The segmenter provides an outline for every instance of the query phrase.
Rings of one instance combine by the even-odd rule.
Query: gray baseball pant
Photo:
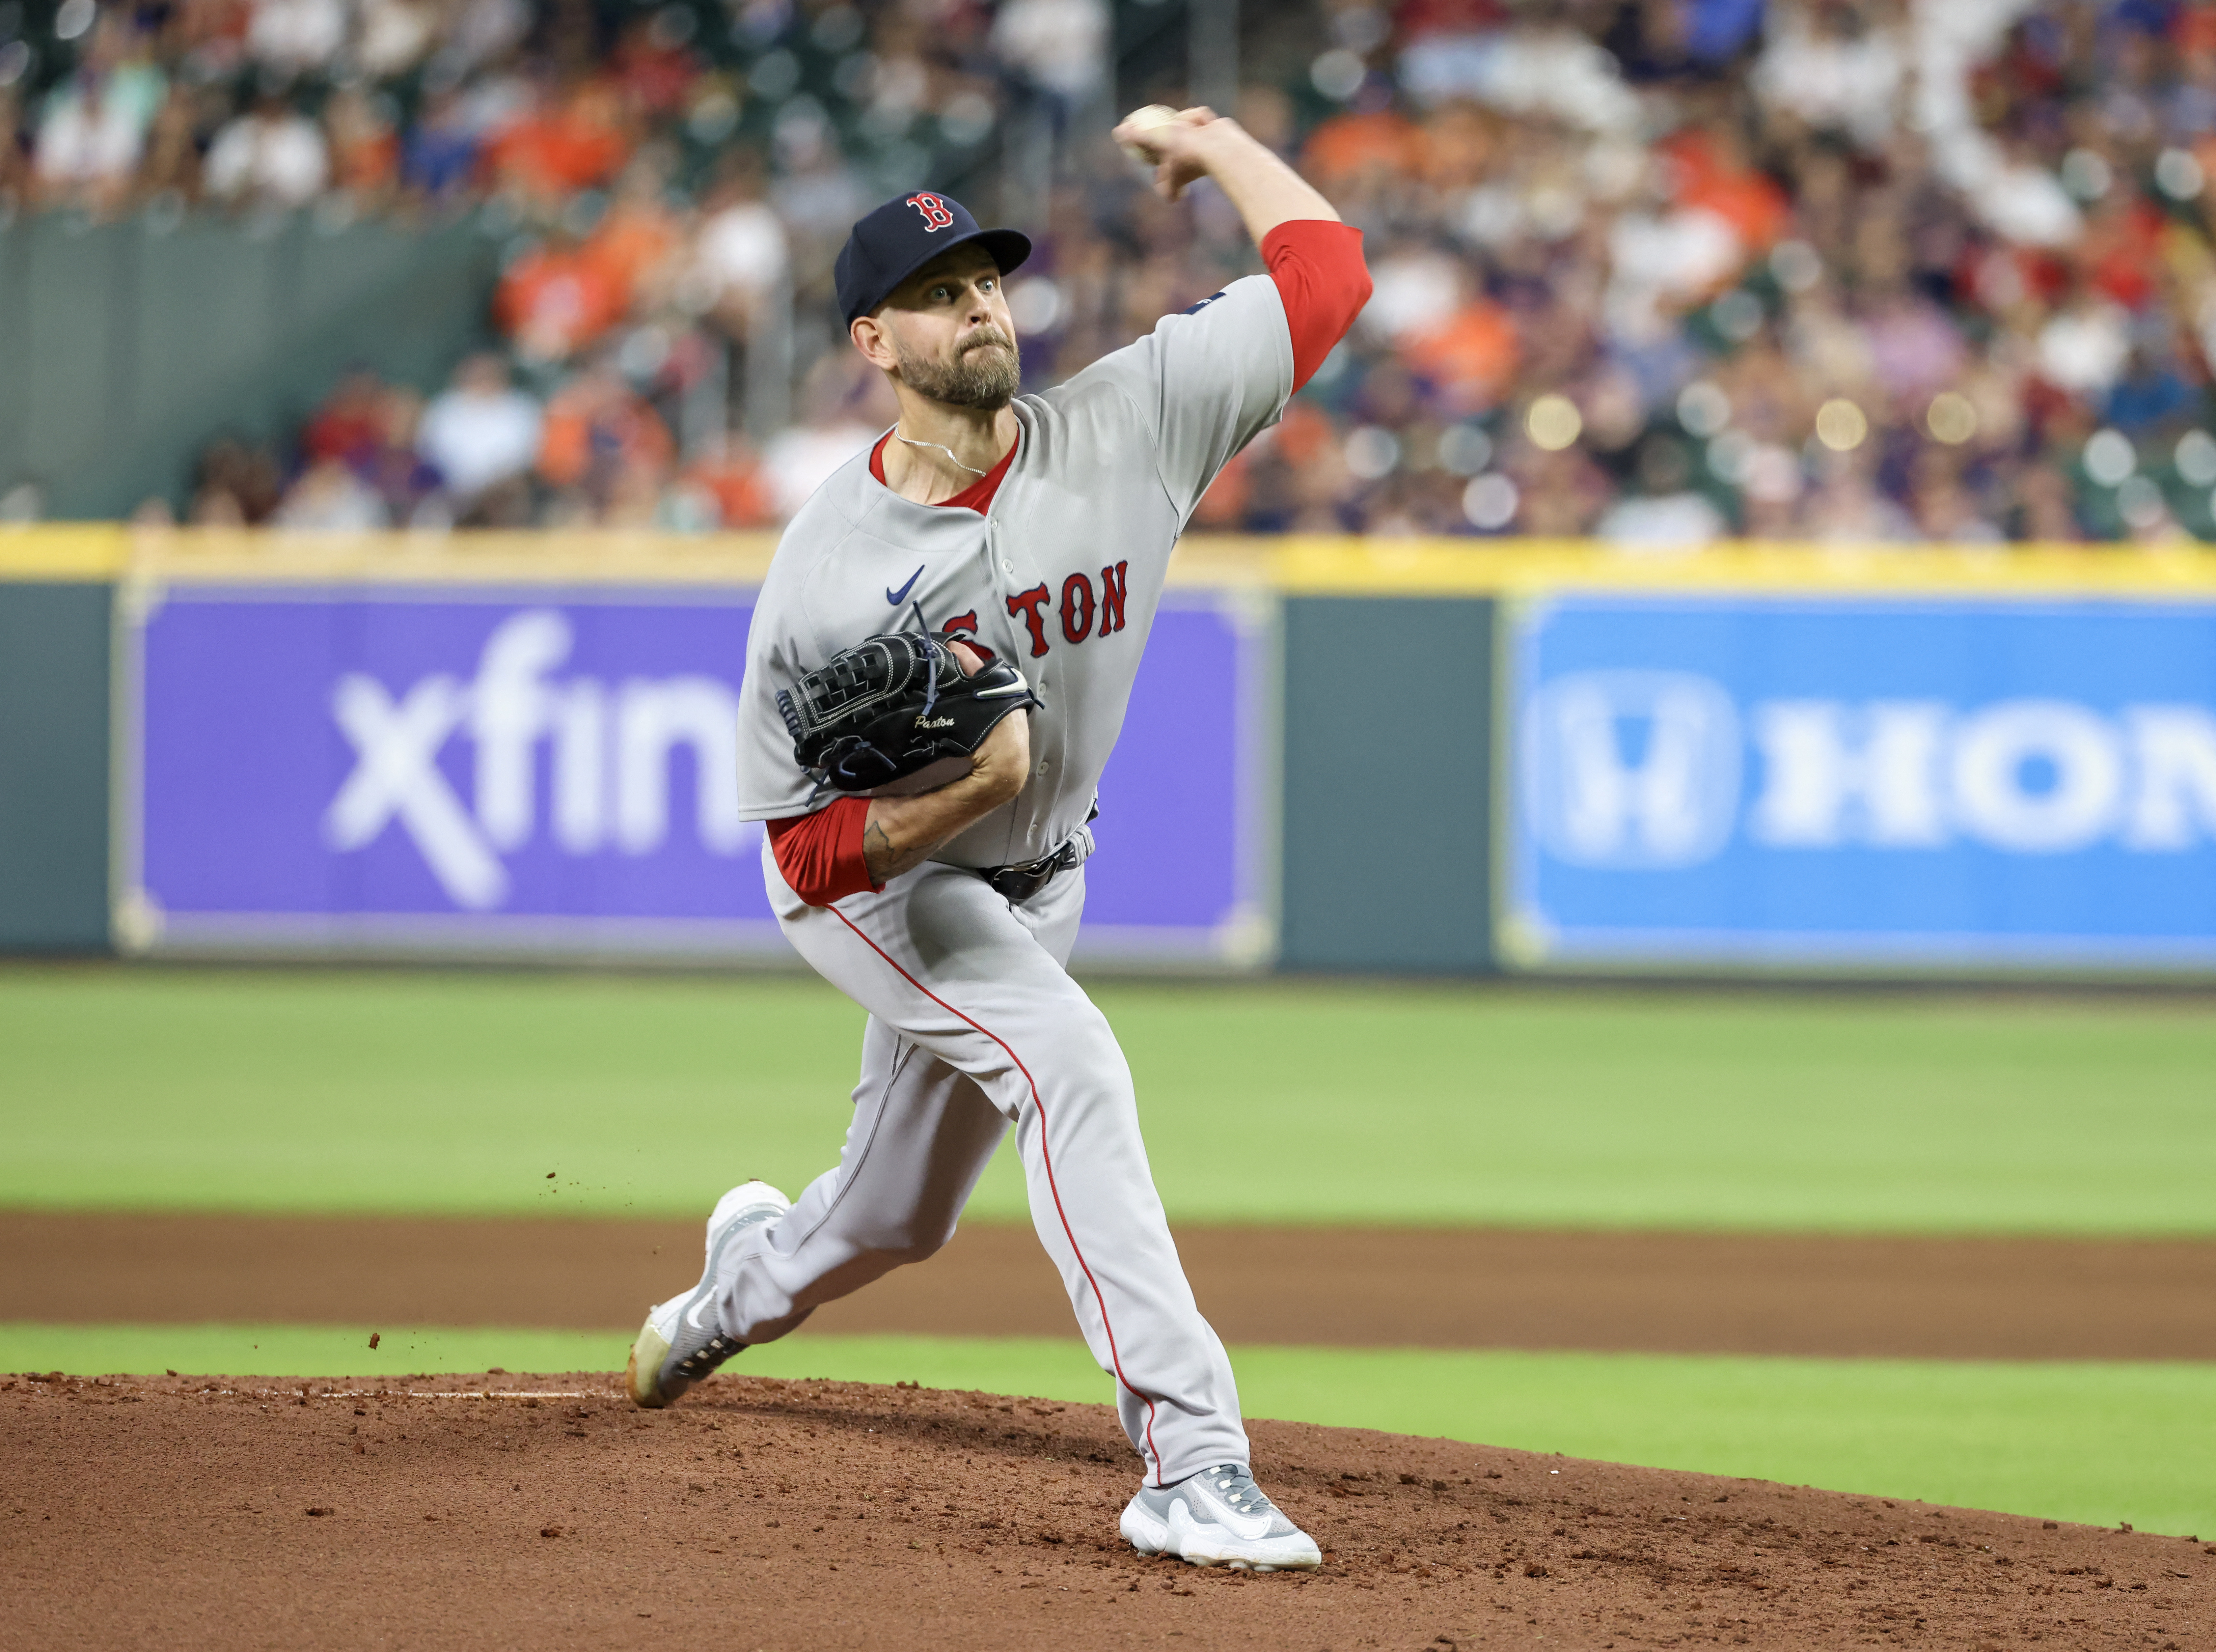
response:
[[[786,937],[819,973],[869,1011],[853,1119],[839,1165],[808,1186],[787,1216],[750,1234],[718,1281],[723,1331],[747,1344],[774,1341],[817,1307],[942,1247],[1009,1123],[1015,1125],[1035,1231],[1061,1273],[1086,1345],[1116,1385],[1119,1416],[1153,1483],[1165,1485],[1218,1464],[1250,1461],[1233,1374],[1222,1342],[1197,1310],[1150,1176],[1130,1069],[1105,1019],[1066,970],[1085,899],[1083,868],[1060,874],[1029,901],[1013,906],[974,874],[932,863],[830,908],[809,907],[790,892],[766,849],[762,858],[773,904]]]

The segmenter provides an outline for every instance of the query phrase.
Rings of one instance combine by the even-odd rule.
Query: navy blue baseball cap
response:
[[[884,203],[856,222],[834,267],[837,297],[847,324],[873,310],[920,267],[952,248],[974,242],[985,246],[1004,275],[1020,266],[1031,253],[1030,238],[1013,229],[981,230],[968,210],[947,195],[920,190]]]

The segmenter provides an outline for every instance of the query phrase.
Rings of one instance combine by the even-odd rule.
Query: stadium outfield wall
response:
[[[1596,972],[2178,976],[2216,973],[2216,556],[2196,550],[1734,547],[1637,558],[1579,544],[1193,538],[1181,545],[1117,753],[1104,779],[1084,954],[1100,967],[1415,973]],[[76,525],[0,535],[0,949],[175,956],[440,957],[790,961],[760,890],[760,829],[735,817],[729,731],[748,621],[772,536],[279,535]],[[1084,629],[1085,593],[1067,593],[1047,640]]]
[[[297,428],[342,373],[362,368],[428,392],[439,386],[464,353],[489,342],[485,320],[498,270],[500,243],[471,223],[416,228],[379,220],[342,221],[323,213],[168,218],[153,212],[102,223],[60,213],[16,215],[0,236],[0,468],[1,487],[30,491],[43,518],[88,521],[126,517],[151,499],[182,511],[192,489],[194,459],[218,438],[261,443]]]

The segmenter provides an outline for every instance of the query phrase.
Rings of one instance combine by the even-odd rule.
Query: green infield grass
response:
[[[1137,1073],[1153,1164],[1173,1214],[1186,1219],[1869,1231],[2171,1233],[2216,1232],[2216,1021],[2205,1001],[1956,994],[1118,982],[1097,987]],[[10,967],[0,970],[0,1207],[697,1214],[742,1173],[797,1188],[834,1161],[845,1126],[862,1016],[827,986],[796,978]],[[1005,1151],[979,1190],[974,1215],[1018,1218],[1023,1193]]]
[[[2216,1365],[2012,1364],[1554,1354],[1247,1348],[1234,1350],[1247,1414],[1437,1437],[2106,1525],[2128,1520],[2143,1532],[2216,1534]],[[160,1328],[0,1324],[0,1369],[102,1373],[164,1371],[389,1380],[418,1373],[618,1370],[625,1352],[623,1336],[524,1330],[385,1331],[374,1354],[360,1330],[274,1325]],[[744,1369],[757,1374],[893,1382],[1105,1403],[1111,1390],[1075,1340],[801,1336],[747,1352]]]

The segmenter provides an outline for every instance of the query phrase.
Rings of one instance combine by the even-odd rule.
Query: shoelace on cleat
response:
[[[706,1374],[743,1349],[746,1345],[718,1334],[700,1348],[677,1362],[675,1368],[677,1374],[690,1379]]]
[[[1255,1514],[1273,1506],[1250,1477],[1243,1473],[1219,1471],[1219,1477],[1214,1481],[1215,1488],[1234,1508],[1243,1514]]]
[[[748,1345],[717,1332],[701,1346],[668,1366],[674,1375],[690,1381],[708,1375]],[[764,1206],[752,1208],[736,1220],[729,1237],[776,1217],[780,1213],[773,1207]]]
[[[748,1346],[717,1333],[699,1348],[674,1363],[674,1373],[690,1380],[708,1374]],[[779,1213],[773,1208],[763,1207],[750,1211],[735,1223],[733,1235],[774,1218]]]

